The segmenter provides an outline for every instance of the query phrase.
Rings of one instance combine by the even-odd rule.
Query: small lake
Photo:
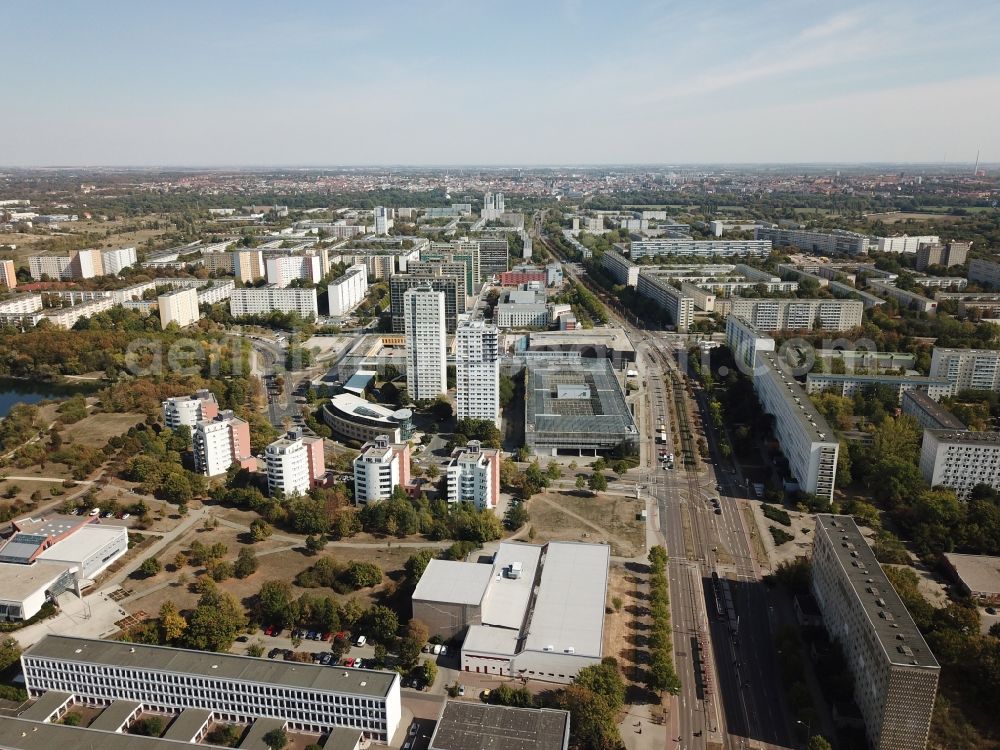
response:
[[[7,416],[13,407],[22,403],[32,404],[47,400],[67,398],[78,393],[87,393],[93,388],[74,386],[51,385],[19,380],[0,379],[0,418]]]

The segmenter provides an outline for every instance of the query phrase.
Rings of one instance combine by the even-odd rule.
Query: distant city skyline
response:
[[[454,166],[933,163],[986,164],[1000,161],[1000,46],[1000,6],[974,0],[940,4],[923,0],[836,4],[767,0],[753,3],[637,2],[606,3],[571,0],[547,4],[392,3],[335,5],[312,0],[282,7],[256,2],[141,4],[96,0],[85,5],[53,1],[5,8],[8,33],[0,57],[16,78],[0,121],[0,166],[308,166],[395,165]]]

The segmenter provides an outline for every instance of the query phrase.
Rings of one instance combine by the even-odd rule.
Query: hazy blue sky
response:
[[[979,146],[985,160],[1000,161],[1000,4],[994,0],[872,0],[868,3],[756,0],[460,2],[357,3],[152,0],[68,2],[41,1],[4,4],[0,48],[6,98],[0,104],[0,165],[92,164],[522,164],[732,161],[972,161]]]

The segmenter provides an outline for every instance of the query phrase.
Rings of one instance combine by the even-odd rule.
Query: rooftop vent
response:
[[[552,645],[545,645],[542,650],[545,652],[550,652],[554,651],[554,646]]]

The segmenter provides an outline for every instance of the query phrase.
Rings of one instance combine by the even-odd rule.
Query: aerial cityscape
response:
[[[0,750],[183,750],[187,747],[298,750],[1000,750],[1000,349],[1000,9],[975,2],[866,5],[559,2],[541,6],[178,3],[44,2],[5,10],[4,46],[15,72],[0,126]]]

